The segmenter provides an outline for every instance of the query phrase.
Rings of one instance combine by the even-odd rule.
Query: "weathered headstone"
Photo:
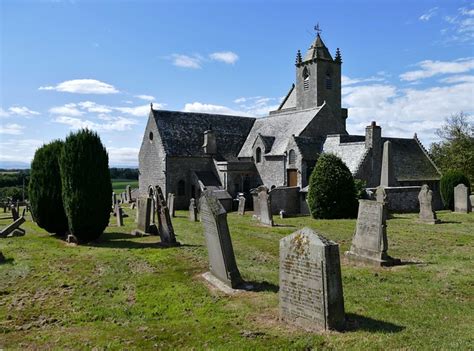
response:
[[[197,222],[198,220],[198,212],[195,200],[194,198],[191,198],[189,208],[189,220],[193,222]]]
[[[303,228],[280,240],[280,259],[279,306],[281,319],[310,330],[343,329],[345,322],[344,301],[343,294],[338,244],[325,238],[310,228]]]
[[[142,196],[137,200],[139,201],[138,208],[138,213],[137,230],[132,231],[132,235],[141,235],[150,233],[150,229],[151,207],[152,199],[147,196]]]
[[[388,246],[386,227],[386,223],[387,215],[385,202],[369,200],[359,200],[359,207],[355,234],[354,234],[350,251],[346,252],[346,257],[350,260],[371,264],[378,266],[389,266],[399,264],[401,260],[392,258],[387,254]],[[384,199],[382,186],[377,190],[378,198]]]
[[[112,195],[112,208],[115,208],[115,206],[117,203],[117,197],[115,192],[113,192]]]
[[[126,187],[126,197],[127,203],[131,203],[132,201],[131,187],[132,186],[128,185]]]
[[[421,190],[418,196],[419,204],[420,204],[419,221],[424,223],[431,224],[436,224],[440,222],[437,218],[436,213],[433,211],[432,204],[433,199],[432,192],[427,184],[421,186]]]
[[[250,192],[252,196],[253,204],[253,217],[259,219],[260,215],[260,210],[258,197],[258,193],[257,189],[252,189]]]
[[[474,206],[474,195],[471,195],[469,196],[471,209],[471,211]]]
[[[123,211],[121,207],[117,204],[115,207],[115,211],[117,223],[118,228],[119,227],[123,226]]]
[[[272,216],[272,212],[270,196],[268,192],[268,187],[267,189],[265,186],[261,186],[257,188],[258,195],[258,200],[260,212],[260,222],[265,225],[269,226],[273,226],[274,225]]]
[[[13,205],[11,205],[11,211],[13,220],[16,221],[18,218],[19,220],[19,214],[15,206]]]
[[[202,195],[200,199],[200,207],[201,221],[204,227],[205,237],[209,260],[209,266],[211,274],[226,285],[232,288],[235,288],[242,284],[242,279],[236,263],[230,234],[227,222],[227,213],[222,205],[210,190],[206,190]]]
[[[394,173],[393,162],[392,158],[391,143],[390,141],[386,141],[383,146],[383,155],[381,168],[381,172],[380,185],[387,187],[396,186],[396,181]]]
[[[468,213],[472,211],[469,197],[468,186],[467,188],[463,183],[457,185],[454,189],[454,211],[460,213]]]
[[[122,204],[126,203],[126,199],[125,192],[122,192],[121,195],[121,202]]]
[[[162,191],[158,185],[156,188],[156,194],[157,202],[156,200],[158,223],[158,232],[160,236],[161,242],[162,245],[171,246],[177,246],[181,244],[176,241],[175,234],[171,219],[170,213]],[[174,193],[173,195],[173,202],[174,200]]]
[[[25,231],[19,227],[25,222],[25,218],[23,217],[19,217],[19,218],[15,220],[4,228],[0,230],[0,237],[6,237],[14,231],[17,230],[19,230],[23,232],[24,235]]]
[[[171,217],[175,218],[175,209],[174,205],[175,197],[174,193],[170,193],[168,194],[167,205],[168,209]]]
[[[243,196],[239,196],[238,201],[238,215],[244,215],[245,213],[245,208],[246,198]]]

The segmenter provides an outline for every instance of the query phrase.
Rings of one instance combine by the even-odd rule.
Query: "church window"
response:
[[[184,180],[180,180],[178,183],[177,195],[180,196],[184,196],[185,194],[185,182]]]
[[[296,154],[294,150],[292,148],[289,152],[288,161],[290,165],[294,165],[296,162]]]
[[[331,90],[332,88],[332,79],[330,73],[326,73],[326,77],[325,81],[326,89]]]
[[[261,149],[259,146],[256,150],[256,163],[260,163],[261,161]]]
[[[153,132],[150,131],[149,134],[149,140],[152,141],[153,139]]]
[[[309,72],[306,66],[303,71],[303,82],[304,90],[308,90],[309,88],[310,83],[309,78]]]

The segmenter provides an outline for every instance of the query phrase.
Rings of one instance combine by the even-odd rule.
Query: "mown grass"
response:
[[[138,188],[138,180],[122,179],[112,179],[112,188],[115,193],[118,194],[122,192],[125,192],[127,184],[128,186],[129,184],[132,188]]]
[[[255,284],[260,291],[242,293],[231,297],[209,288],[199,275],[207,269],[207,256],[201,224],[188,222],[186,211],[178,211],[173,223],[182,247],[164,249],[157,247],[158,237],[133,237],[128,234],[135,227],[134,210],[126,209],[125,227],[117,228],[113,216],[105,233],[98,241],[86,246],[69,246],[61,240],[50,236],[30,221],[24,224],[27,236],[0,240],[0,248],[8,262],[0,265],[0,349],[187,349],[353,349],[359,350],[416,349],[443,349],[466,350],[474,348],[474,214],[438,213],[444,223],[436,226],[417,224],[413,214],[396,215],[388,223],[389,253],[408,264],[391,268],[354,267],[343,259],[342,264],[343,285],[348,329],[344,332],[306,333],[278,321],[278,240],[305,225],[340,243],[341,254],[348,249],[355,226],[355,220],[314,220],[304,217],[275,220],[278,226],[273,228],[262,227],[252,220],[250,214],[243,217],[230,213],[228,219],[238,265],[244,279]],[[1,227],[9,220],[0,220]]]

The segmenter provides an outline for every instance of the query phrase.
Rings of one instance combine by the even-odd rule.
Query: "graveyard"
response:
[[[112,213],[106,232],[97,240],[85,245],[69,244],[37,227],[27,212],[22,228],[27,231],[25,236],[0,239],[0,250],[7,260],[0,265],[0,349],[295,349],[472,349],[474,330],[473,270],[474,218],[472,214],[437,211],[438,225],[420,223],[417,213],[407,214],[392,213],[387,221],[388,253],[393,257],[401,260],[401,264],[391,267],[353,264],[343,253],[351,249],[352,236],[356,230],[356,220],[316,220],[306,216],[283,218],[273,215],[274,227],[264,226],[247,211],[243,216],[233,211],[226,215],[237,266],[242,280],[253,288],[228,295],[209,284],[201,275],[209,270],[208,255],[203,223],[190,221],[189,211],[178,210],[172,221],[176,239],[182,245],[173,247],[159,246],[160,237],[155,235],[139,237],[129,234],[138,227],[135,221],[136,211],[124,204],[124,226],[118,227]],[[304,227],[308,227],[339,245],[346,326],[341,331],[308,331],[281,320],[279,316],[279,241]],[[4,228],[12,220],[0,219],[0,227]]]

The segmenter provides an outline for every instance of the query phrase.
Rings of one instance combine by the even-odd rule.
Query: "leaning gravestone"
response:
[[[421,190],[418,196],[419,204],[420,204],[419,221],[424,223],[431,224],[436,224],[440,222],[437,218],[435,213],[432,208],[432,201],[433,199],[432,192],[427,184],[421,186]]]
[[[385,202],[369,200],[359,200],[359,207],[355,234],[354,234],[350,251],[344,253],[349,260],[380,266],[389,266],[399,264],[401,260],[392,258],[387,254],[388,246],[386,227],[386,223],[387,215]],[[382,186],[377,189],[377,199],[384,199],[384,190]]]
[[[152,199],[147,196],[142,196],[138,199],[137,216],[137,230],[132,231],[132,235],[141,235],[150,233],[151,215],[151,205]]]
[[[131,191],[131,187],[132,186],[128,185],[126,187],[125,197],[126,196],[127,203],[131,203],[132,201]]]
[[[193,222],[197,222],[198,220],[198,212],[196,204],[194,198],[191,198],[189,208],[189,220]]]
[[[210,190],[206,190],[202,195],[200,199],[200,207],[201,221],[204,227],[206,244],[208,251],[210,273],[220,281],[229,287],[234,288],[242,284],[242,279],[236,263],[231,239],[227,222],[227,213],[222,205],[214,194]]]
[[[304,228],[280,240],[280,261],[279,306],[281,319],[310,330],[343,329],[345,322],[344,301],[343,294],[338,244],[325,238],[309,228]]]
[[[175,206],[174,208],[175,197],[174,193],[170,193],[168,194],[167,205],[171,218],[177,217],[175,215]]]
[[[0,237],[6,237],[13,233],[13,232],[17,231],[22,235],[14,235],[16,236],[20,236],[25,234],[25,230],[21,229],[20,226],[25,222],[25,218],[23,217],[19,217],[19,218],[15,220],[4,228],[0,230]]]
[[[468,188],[463,183],[457,185],[454,189],[454,202],[455,212],[462,213],[467,213],[471,212],[471,209]]]
[[[245,213],[245,208],[246,198],[243,196],[239,196],[238,201],[238,215],[244,215]]]
[[[173,227],[169,210],[162,191],[158,185],[156,188],[156,208],[158,220],[158,231],[161,240],[161,244],[167,246],[178,246],[181,244],[176,241],[175,233]],[[174,200],[174,193],[173,195],[173,202]]]
[[[265,186],[261,186],[257,188],[258,196],[257,194],[258,200],[258,205],[260,212],[260,222],[265,225],[269,226],[273,226],[274,225],[272,215],[271,203],[270,196],[268,192],[268,187],[267,189]]]

